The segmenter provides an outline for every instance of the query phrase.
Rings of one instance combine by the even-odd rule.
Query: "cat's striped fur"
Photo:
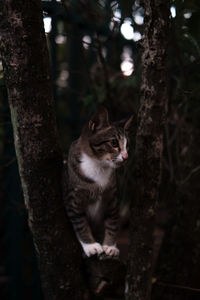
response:
[[[67,213],[73,225],[76,234],[86,255],[90,256],[94,254],[100,254],[104,252],[108,255],[116,256],[120,253],[116,246],[116,241],[119,223],[118,219],[119,211],[119,203],[117,195],[117,191],[115,169],[121,165],[128,157],[127,151],[128,137],[128,131],[132,118],[125,122],[111,124],[108,119],[108,114],[106,109],[102,108],[93,116],[83,129],[82,133],[79,139],[73,142],[70,148],[68,156],[68,184],[67,195],[65,203]]]

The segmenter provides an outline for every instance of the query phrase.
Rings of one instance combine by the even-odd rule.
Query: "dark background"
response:
[[[200,4],[198,0],[171,1],[171,11],[169,37],[168,68],[168,87],[169,103],[167,107],[167,123],[164,130],[164,150],[162,180],[160,189],[155,232],[154,267],[154,274],[156,282],[153,286],[153,299],[200,299],[200,282],[200,150],[200,45]],[[65,154],[71,142],[78,137],[83,124],[100,104],[107,107],[114,121],[132,113],[136,116],[140,101],[140,42],[143,34],[144,12],[142,1],[66,1],[63,7],[60,1],[43,1],[44,21],[51,62],[54,95],[60,139]],[[27,213],[24,205],[13,142],[12,130],[2,69],[0,64],[0,183],[0,298],[4,300],[42,299],[39,276],[32,238],[27,223]],[[134,133],[127,170],[121,170],[119,176],[119,189],[122,203],[121,212],[122,233],[120,240],[122,251],[122,259],[125,259],[127,248],[128,212],[129,202],[134,199]]]

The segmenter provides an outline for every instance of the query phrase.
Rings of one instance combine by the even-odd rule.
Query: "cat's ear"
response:
[[[103,107],[101,107],[101,108],[97,110],[95,114],[90,118],[88,125],[89,130],[93,132],[102,128],[104,128],[109,126],[109,122],[108,111]]]
[[[125,121],[124,126],[124,130],[126,131],[130,131],[133,125],[134,121],[134,117],[132,114],[131,117],[130,117]]]

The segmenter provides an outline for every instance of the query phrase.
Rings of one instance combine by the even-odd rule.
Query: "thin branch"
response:
[[[11,159],[6,163],[2,165],[0,165],[0,168],[5,168],[9,166],[14,162],[16,161],[16,157],[14,157]]]
[[[180,182],[180,185],[182,185],[186,183],[192,176],[193,175],[199,171],[200,171],[200,165],[196,167],[197,168],[192,169],[190,173],[188,175],[184,180]]]
[[[166,283],[158,281],[159,282],[156,282],[157,285],[169,287],[181,289],[192,291],[199,292],[200,294],[200,289],[196,288],[194,288],[187,286],[178,285],[176,284]]]

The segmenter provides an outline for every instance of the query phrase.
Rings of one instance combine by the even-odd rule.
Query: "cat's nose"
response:
[[[127,160],[128,158],[128,154],[126,153],[125,152],[122,156],[123,160]]]

